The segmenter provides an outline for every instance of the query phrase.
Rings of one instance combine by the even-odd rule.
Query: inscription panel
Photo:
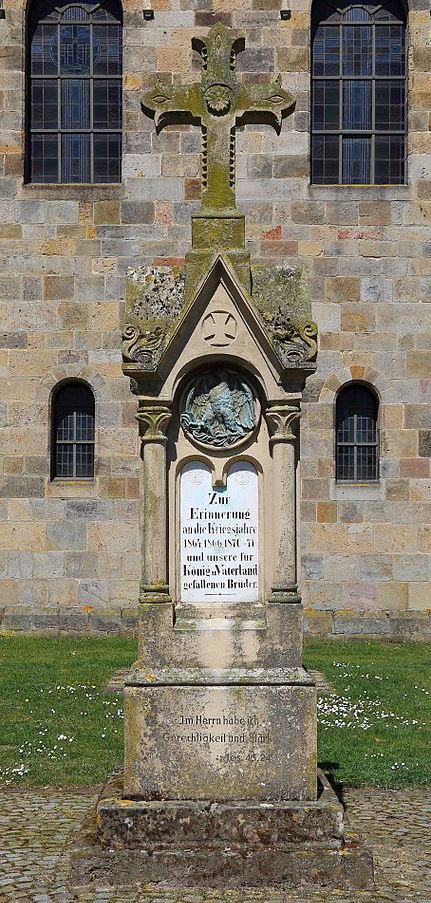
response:
[[[125,760],[125,787],[127,793],[140,795],[145,799],[250,799],[261,800],[290,798],[314,799],[316,792],[316,687],[306,686],[235,685],[231,686],[201,686],[125,687],[125,711],[134,728],[126,737]]]
[[[180,597],[182,602],[219,601],[257,601],[259,597],[258,535],[258,476],[255,468],[250,462],[242,461],[232,465],[228,474],[226,487],[213,488],[210,468],[198,460],[186,464],[182,470],[180,480],[181,513],[180,518]]]

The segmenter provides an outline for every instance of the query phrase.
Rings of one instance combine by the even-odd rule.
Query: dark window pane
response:
[[[57,26],[38,24],[33,34],[31,45],[31,71],[33,75],[46,75],[57,74],[57,55],[58,51],[57,44]]]
[[[313,44],[313,75],[318,76],[335,76],[339,74],[340,68],[340,29],[337,27],[320,26],[315,33]]]
[[[331,0],[315,0],[312,9],[313,43],[312,48],[312,182],[325,183],[366,184],[399,183],[404,181],[404,141],[400,139],[405,129],[405,14],[399,0],[389,0],[381,6],[350,5],[350,0],[339,0],[336,10]],[[375,132],[388,134],[385,141]]]
[[[121,74],[122,68],[121,38],[120,28],[116,26],[107,27],[102,25],[95,25],[93,28],[93,70],[95,74],[108,75],[117,75]]]
[[[31,156],[31,182],[53,183],[58,182],[58,142],[57,135],[43,135],[33,134],[31,138],[30,152]]]
[[[121,175],[120,169],[121,151],[121,135],[96,135],[94,137],[94,182],[113,182],[120,181]]]
[[[94,466],[94,448],[93,444],[76,445],[76,477],[89,477],[93,476]]]
[[[73,441],[75,437],[74,432],[74,410],[66,409],[67,410],[62,409],[59,414],[57,424],[57,441]]]
[[[99,79],[94,82],[93,91],[94,102],[93,113],[93,128],[119,128],[121,124],[121,82],[118,80],[109,80]]]
[[[371,138],[351,137],[343,137],[343,155],[342,180],[344,184],[368,184],[370,180],[371,146]]]
[[[29,174],[32,181],[65,182],[119,181],[121,137],[114,132],[121,129],[122,117],[122,98],[121,85],[122,53],[121,8],[117,0],[104,0],[101,5],[97,0],[88,0],[82,7],[78,1],[72,6],[53,8],[53,0],[32,0],[29,24],[30,55],[31,61],[27,100],[30,120]],[[98,142],[91,133],[94,129],[101,132]],[[59,129],[59,135],[48,134]]]
[[[363,26],[347,26],[343,28],[343,74],[360,76],[371,75],[372,71],[372,34],[371,27]]]
[[[371,447],[364,446],[356,448],[357,460],[357,468],[356,479],[359,481],[371,481],[377,479],[377,446]]]
[[[94,438],[94,418],[91,412],[77,411],[76,418],[76,439],[81,441],[88,440],[92,441]]]
[[[405,105],[404,98],[404,82],[395,80],[391,81],[383,81],[377,80],[375,88],[375,128],[378,130],[400,130],[404,128]]]
[[[69,6],[63,13],[61,17],[62,21],[74,21],[78,22],[83,21],[88,21],[89,16],[86,10],[79,6]]]
[[[56,449],[56,477],[74,477],[73,466],[73,445],[71,444],[63,445],[65,444],[57,444]]]
[[[405,19],[404,9],[403,8],[398,0],[389,0],[389,1],[376,10],[373,17],[375,21],[388,22],[396,22],[404,23]]]
[[[378,476],[378,444],[377,426],[378,406],[376,398],[366,387],[358,385],[349,385],[339,393],[336,405],[336,475],[338,480],[363,481],[375,480]]]
[[[347,411],[341,418],[338,424],[337,431],[337,441],[345,443],[348,442],[353,443],[355,439],[354,425],[355,423],[354,413],[351,414]]]
[[[351,80],[346,80],[343,84],[343,128],[352,130],[365,129],[370,129],[372,122],[372,86],[371,81]]]
[[[90,128],[90,85],[89,80],[77,79],[63,79],[61,83],[61,108],[62,112],[61,119],[61,127],[69,129]]]
[[[337,446],[336,474],[337,480],[354,480],[355,476],[355,448],[352,446]]]
[[[317,130],[324,129],[339,129],[340,125],[339,97],[340,91],[340,86],[338,80],[332,81],[325,81],[315,81],[313,85],[313,128]]]
[[[57,90],[57,79],[33,79],[31,86],[31,96],[32,124],[35,129],[57,129],[58,121],[57,111],[58,107]]]
[[[317,184],[337,184],[339,181],[339,140],[338,136],[326,136],[314,135],[312,142],[312,181]]]
[[[93,21],[116,22],[121,24],[121,8],[115,0],[107,0],[100,6],[96,2],[95,8],[92,14]]]
[[[403,135],[398,136],[376,136],[375,143],[375,180],[376,184],[402,184],[404,181],[404,166],[405,140]]]
[[[62,182],[70,183],[77,182],[87,182],[91,181],[90,140],[91,135],[87,134],[71,133],[73,134],[63,134],[61,139],[62,149],[62,171],[61,178]]]
[[[81,25],[60,26],[60,60],[61,74],[68,75],[74,74],[79,75],[89,74],[90,70],[90,27]]]
[[[404,27],[400,25],[394,26],[381,26],[376,28],[375,37],[376,56],[375,65],[375,69],[376,75],[404,76],[405,72],[405,31]]]
[[[66,478],[71,477],[92,477],[94,470],[94,398],[90,388],[80,383],[73,383],[60,388],[54,399],[53,411],[54,421],[54,476]]]
[[[362,7],[353,7],[348,9],[344,15],[344,22],[353,22],[357,23],[368,22],[371,20],[371,15],[367,10]]]

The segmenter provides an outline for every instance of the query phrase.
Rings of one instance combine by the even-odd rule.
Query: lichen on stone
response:
[[[301,268],[293,268],[281,265],[272,267],[261,265],[252,265],[252,293],[253,299],[263,319],[269,324],[274,324],[274,328],[282,328],[292,323],[298,326],[309,321],[311,317],[311,308],[307,276]]]
[[[172,320],[178,316],[184,303],[184,277],[180,270],[168,266],[152,267],[141,267],[129,268],[127,275],[127,311],[134,324],[138,321],[142,323],[157,320]]]
[[[152,369],[160,356],[166,343],[169,332],[180,313],[184,303],[184,276],[179,269],[165,266],[155,267],[137,267],[128,269],[126,280],[126,322],[123,333],[123,361],[128,362],[135,361],[146,369]]]
[[[252,297],[258,311],[275,349],[285,365],[292,365],[313,361],[317,354],[317,327],[311,318],[311,308],[307,276],[301,268],[296,269],[282,265],[273,267],[254,265],[252,269]]]

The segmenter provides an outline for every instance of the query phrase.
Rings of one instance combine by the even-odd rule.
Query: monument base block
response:
[[[245,887],[298,886],[307,885],[351,889],[367,888],[373,886],[373,862],[371,852],[361,844],[360,837],[344,830],[344,810],[324,775],[319,771],[319,796],[311,802],[287,801],[264,803],[256,801],[137,801],[121,798],[122,781],[118,778],[105,787],[98,801],[97,809],[87,821],[82,849],[74,854],[72,861],[72,884],[78,887],[92,884],[127,885],[138,881],[176,887]]]
[[[154,671],[150,674],[135,670],[128,677],[124,690],[125,745],[124,791],[129,799],[160,800],[295,800],[312,800],[316,798],[316,691],[312,680],[303,669],[237,669],[201,669],[171,669]]]

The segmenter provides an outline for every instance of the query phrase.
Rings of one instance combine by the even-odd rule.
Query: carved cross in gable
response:
[[[150,115],[154,115],[156,127],[159,132],[165,125],[188,120],[201,126],[203,138],[202,169],[202,180],[203,186],[202,209],[208,211],[235,210],[235,127],[249,114],[254,114],[253,118],[270,124],[279,132],[281,128],[282,115],[293,112],[295,104],[293,97],[281,87],[281,76],[269,83],[250,86],[241,84],[237,79],[235,70],[236,54],[244,49],[245,44],[243,36],[234,36],[231,30],[222,24],[215,24],[205,39],[193,38],[192,46],[201,53],[202,61],[202,76],[200,82],[182,86],[174,86],[158,80],[154,89],[146,94],[143,101],[143,109]]]

